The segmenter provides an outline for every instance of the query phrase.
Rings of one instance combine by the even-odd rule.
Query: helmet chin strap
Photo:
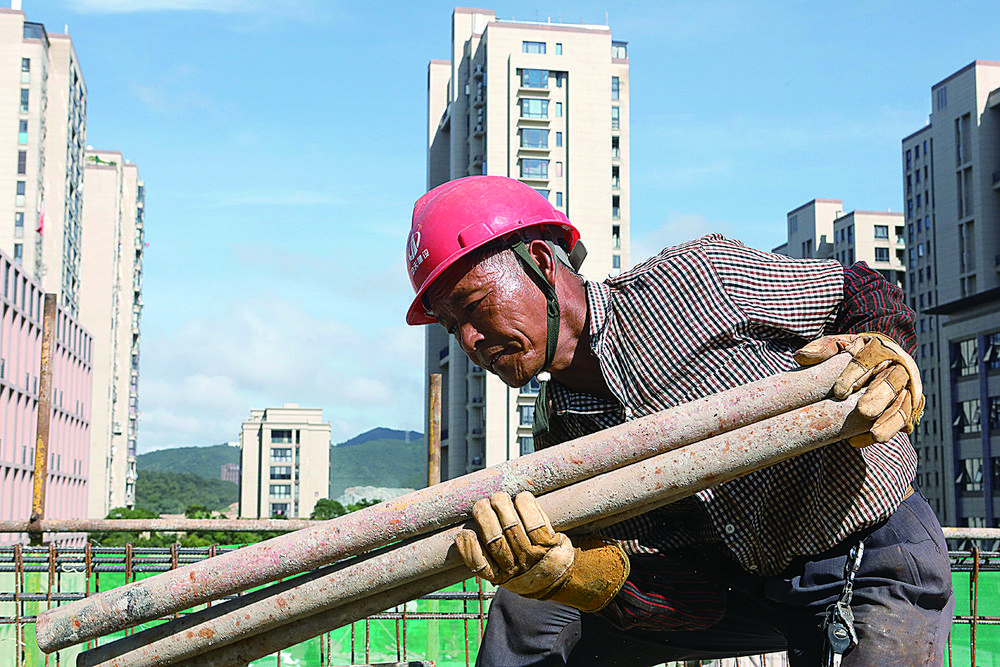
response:
[[[554,285],[550,283],[538,265],[528,252],[525,243],[519,240],[511,248],[544,294],[546,301],[547,333],[545,359],[541,370],[536,376],[541,386],[536,400],[532,428],[534,438],[549,431],[549,423],[547,410],[546,385],[551,376],[548,370],[554,358],[558,341],[560,318],[560,308]],[[554,258],[557,250],[551,241],[546,241],[553,253]]]

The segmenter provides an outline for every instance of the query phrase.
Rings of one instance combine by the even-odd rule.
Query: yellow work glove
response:
[[[895,341],[879,333],[827,335],[809,343],[795,353],[796,362],[804,366],[819,363],[845,350],[853,357],[832,388],[834,396],[842,399],[864,386],[866,390],[859,400],[857,408],[862,416],[875,420],[868,432],[848,439],[854,447],[863,447],[876,442],[886,442],[898,432],[910,433],[919,422],[925,404],[919,370],[915,362]]]
[[[500,492],[476,502],[472,512],[483,540],[472,530],[462,530],[456,537],[456,546],[466,564],[473,573],[495,584],[528,598],[561,602],[586,612],[595,612],[605,607],[622,587],[629,573],[629,560],[617,542],[594,537],[585,538],[580,547],[575,547],[564,533],[557,533],[531,493],[526,491],[517,495],[513,502],[508,494]]]

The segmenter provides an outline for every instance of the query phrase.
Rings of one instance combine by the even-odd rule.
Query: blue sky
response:
[[[23,0],[27,18],[72,35],[88,89],[88,145],[121,152],[137,164],[147,192],[139,451],[233,441],[250,410],[293,402],[323,409],[337,443],[375,426],[422,430],[422,332],[402,322],[411,295],[401,256],[412,203],[425,189],[426,66],[430,59],[449,58],[451,3],[291,0]],[[633,260],[693,236],[716,230],[767,250],[784,241],[785,213],[815,197],[843,199],[846,209],[901,210],[900,139],[927,124],[931,85],[976,59],[1000,60],[995,4],[986,2],[713,2],[604,3],[578,1],[486,4],[501,18],[609,24],[615,38],[630,42]]]

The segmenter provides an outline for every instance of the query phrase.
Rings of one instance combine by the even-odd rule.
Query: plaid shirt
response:
[[[592,344],[607,383],[618,400],[610,401],[571,391],[554,381],[549,388],[550,430],[537,441],[539,449],[797,367],[792,354],[805,343],[826,334],[877,331],[892,337],[911,353],[915,346],[914,313],[906,307],[901,291],[861,263],[845,270],[834,261],[793,259],[758,251],[715,234],[666,250],[630,271],[601,283],[586,282]],[[706,542],[719,545],[747,571],[764,576],[780,573],[795,556],[821,553],[860,529],[889,517],[897,507],[916,470],[916,455],[905,435],[899,434],[887,443],[856,449],[842,441],[698,493],[694,496],[614,526],[606,532],[642,561]],[[721,614],[714,602],[724,593],[709,575],[685,569],[695,591],[691,626],[665,617],[659,622],[660,606],[684,609],[686,592],[675,590],[677,581],[641,573],[641,566],[605,613],[620,625],[671,630],[709,624]],[[667,572],[673,571],[677,561],[662,562]]]

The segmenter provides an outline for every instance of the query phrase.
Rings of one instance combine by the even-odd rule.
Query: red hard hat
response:
[[[563,240],[565,251],[570,252],[581,236],[564,214],[553,207],[546,198],[529,186],[510,178],[495,176],[473,176],[447,182],[429,191],[415,203],[406,252],[408,271],[416,296],[407,313],[406,322],[411,325],[436,323],[435,319],[427,314],[422,298],[426,290],[447,268],[472,251],[506,235],[530,229],[546,228],[555,240]]]

